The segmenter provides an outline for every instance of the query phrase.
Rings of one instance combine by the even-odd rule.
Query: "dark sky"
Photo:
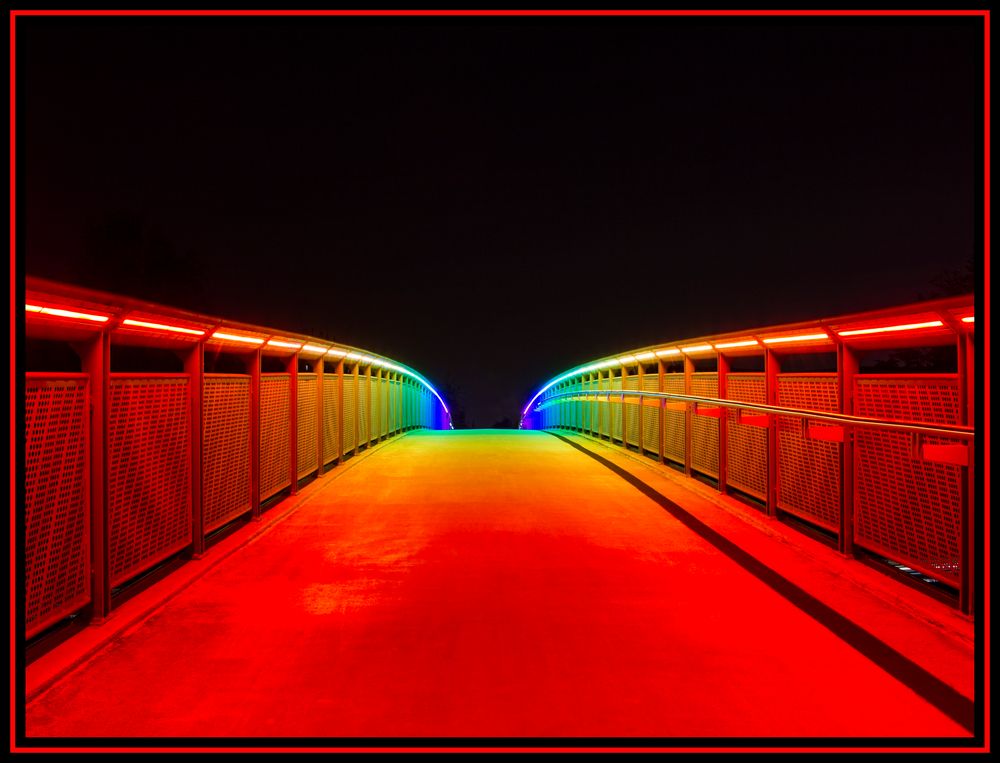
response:
[[[976,185],[982,170],[982,19],[405,19],[310,18],[198,19],[19,18],[17,25],[19,195],[27,273],[354,344],[410,364],[451,395],[469,425],[487,426],[518,413],[527,396],[546,378],[590,358],[651,343],[897,304],[935,295],[935,278],[980,262]]]

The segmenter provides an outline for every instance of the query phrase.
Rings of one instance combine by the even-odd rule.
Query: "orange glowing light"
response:
[[[344,357],[348,354],[347,351],[341,350],[336,348],[332,348],[327,351],[327,354],[337,357]]]
[[[898,325],[838,332],[839,336],[849,336],[900,331],[937,327],[943,326],[943,322],[939,320],[920,323]]]
[[[210,337],[213,339],[217,339],[255,344],[261,344],[265,341],[259,338],[229,334],[220,332],[216,332]]]
[[[109,316],[90,314],[50,307],[44,307],[25,304],[26,311],[41,314],[67,318],[88,320],[96,322],[105,322],[109,320]]]
[[[266,345],[277,347],[293,349],[299,349],[302,345],[295,343],[290,343],[272,339],[272,340],[267,341]]]
[[[653,352],[646,352],[638,353],[634,356],[637,360],[641,361],[654,359],[655,356]]]
[[[302,348],[303,351],[314,353],[323,353],[328,352],[326,348],[313,345],[309,344],[305,344]]]
[[[974,323],[975,318],[973,317],[975,316],[968,316],[961,319],[963,323]]]
[[[759,343],[755,340],[748,340],[744,341],[739,341],[715,344],[715,349],[724,349],[751,346],[757,346]]]
[[[779,337],[764,338],[762,341],[766,344],[804,341],[819,340],[829,340],[829,336],[825,333],[818,333],[816,334],[809,334]]]
[[[669,349],[659,350],[654,353],[659,357],[679,355],[681,351],[675,348],[671,348]]]
[[[703,345],[698,345],[682,347],[680,348],[682,352],[689,353],[711,351],[714,349],[711,344],[701,344]]]
[[[205,334],[205,331],[187,328],[131,319],[126,319],[122,321],[123,325],[140,327],[166,331],[200,336]]]

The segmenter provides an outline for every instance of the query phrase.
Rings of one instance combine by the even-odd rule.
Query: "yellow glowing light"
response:
[[[963,323],[974,323],[975,318],[973,317],[975,316],[968,316],[961,319]]]
[[[703,344],[701,345],[687,346],[679,348],[684,352],[689,353],[711,351],[714,349],[711,344]]]
[[[745,341],[740,341],[714,344],[716,349],[723,349],[753,346],[757,346],[759,343],[755,340],[747,340]]]
[[[644,352],[635,354],[635,359],[641,361],[654,359],[655,357],[654,353],[648,351]]]
[[[272,340],[267,341],[267,345],[269,346],[285,348],[294,349],[299,349],[302,345],[295,343],[290,343],[272,339]]]
[[[681,351],[675,348],[671,348],[669,349],[659,350],[655,352],[656,356],[661,357],[679,355]]]

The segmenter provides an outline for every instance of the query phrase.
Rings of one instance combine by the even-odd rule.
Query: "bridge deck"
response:
[[[203,574],[28,703],[28,736],[646,736],[965,736],[972,693],[972,625],[954,611],[747,510],[733,513],[724,498],[682,485],[675,476],[607,448],[540,432],[422,432],[407,435],[313,483],[292,501],[295,509],[226,559],[203,558]],[[610,468],[609,463],[645,482],[646,494]],[[846,615],[845,626],[824,605]]]

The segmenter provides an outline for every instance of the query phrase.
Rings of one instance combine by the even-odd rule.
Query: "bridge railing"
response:
[[[954,591],[962,611],[972,612],[974,544],[974,309],[971,295],[874,312],[679,341],[604,358],[571,370],[547,383],[524,409],[522,428],[568,429],[642,453],[717,486],[720,491],[742,496],[769,516],[795,520],[795,524],[834,539],[842,554],[871,554],[929,578]]]
[[[382,356],[339,343],[192,313],[29,277],[26,292],[24,346],[24,492],[17,508],[24,539],[20,589],[25,605],[24,636],[32,639],[68,619],[96,622],[107,616],[133,582],[166,562],[201,555],[208,544],[241,521],[255,519],[279,501],[296,493],[301,481],[321,474],[376,443],[415,428],[450,428],[446,404],[417,371]]]

